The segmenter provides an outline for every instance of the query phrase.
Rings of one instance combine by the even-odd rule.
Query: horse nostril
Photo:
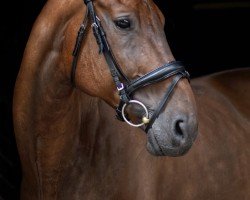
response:
[[[184,138],[184,134],[182,129],[180,125],[182,122],[183,124],[183,120],[177,120],[175,124],[175,131],[174,132],[176,137],[180,139],[183,139]]]
[[[177,120],[174,125],[174,129],[172,139],[171,141],[173,146],[177,147],[181,145],[185,140],[185,134],[182,126],[180,125],[185,122],[182,120]]]

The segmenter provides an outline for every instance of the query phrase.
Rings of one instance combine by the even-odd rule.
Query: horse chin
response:
[[[157,139],[157,135],[160,134],[156,132],[152,129],[151,128],[148,132],[147,137],[147,149],[149,153],[155,156],[162,156],[177,157],[185,155],[189,150],[192,147],[193,141],[186,142],[185,144],[178,147],[174,147],[170,145],[168,145],[165,141],[164,143],[160,141]]]

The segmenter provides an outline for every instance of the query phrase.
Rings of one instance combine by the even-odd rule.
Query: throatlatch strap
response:
[[[72,68],[71,75],[71,81],[74,87],[75,85],[75,76],[76,72],[77,64],[78,59],[81,46],[83,40],[86,33],[86,29],[88,24],[88,10],[87,8],[86,12],[83,23],[82,23],[78,32],[78,34],[76,40],[74,49],[72,54],[73,56]]]

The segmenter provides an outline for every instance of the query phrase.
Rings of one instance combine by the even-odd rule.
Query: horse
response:
[[[24,53],[20,70],[16,82],[13,100],[13,115],[15,134],[22,167],[21,199],[188,199],[249,199],[249,152],[247,148],[249,121],[249,87],[250,70],[227,72],[193,80],[189,85],[188,74],[182,64],[175,60],[167,43],[164,31],[165,18],[152,0],[99,0],[91,1],[69,0],[49,0],[36,20]]]

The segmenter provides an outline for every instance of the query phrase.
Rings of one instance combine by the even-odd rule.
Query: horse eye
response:
[[[129,19],[119,19],[114,21],[116,26],[119,28],[123,29],[127,29],[131,28],[131,23]]]

